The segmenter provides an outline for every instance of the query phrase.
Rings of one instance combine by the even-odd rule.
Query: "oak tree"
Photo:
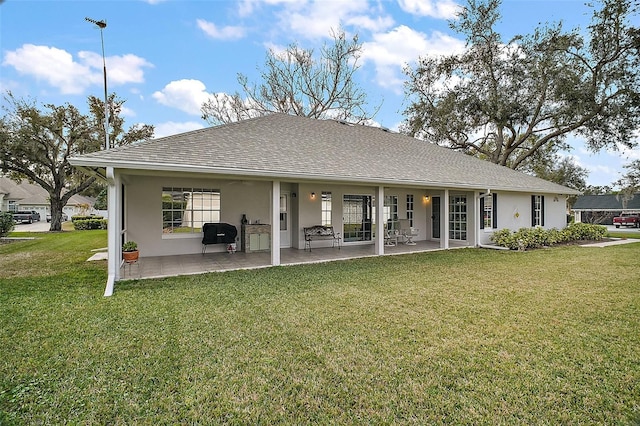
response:
[[[280,53],[271,48],[267,54],[263,70],[261,72],[262,81],[258,83],[249,81],[248,77],[240,73],[237,78],[242,90],[231,95],[224,93],[213,94],[201,107],[203,119],[214,125],[233,122],[277,112],[320,119],[329,118],[343,120],[355,123],[364,123],[373,118],[367,111],[367,94],[356,82],[355,75],[359,67],[358,61],[361,55],[362,45],[358,41],[358,37],[348,38],[343,30],[332,33],[333,45],[324,44],[317,58],[313,49],[304,49],[293,43]]]
[[[630,148],[636,147],[638,142],[634,135],[640,124],[640,79],[639,62],[640,32],[629,23],[635,5],[629,0],[603,0],[599,10],[595,10],[586,37],[579,30],[565,31],[561,23],[539,27],[531,34],[517,36],[505,43],[495,27],[500,20],[500,0],[470,0],[450,27],[466,37],[466,50],[462,53],[439,57],[421,57],[415,68],[406,68],[408,79],[405,92],[409,101],[405,113],[407,117],[401,128],[403,132],[516,169],[522,167],[528,158],[545,147],[566,147],[566,137],[570,134],[582,136],[591,150]]]
[[[26,179],[39,185],[48,192],[52,217],[50,231],[61,231],[62,209],[73,195],[83,192],[95,182],[96,177],[89,177],[73,167],[68,161],[70,157],[99,150],[104,148],[104,128],[98,110],[105,105],[94,97],[89,97],[90,110],[94,114],[84,115],[74,105],[66,104],[60,106],[47,104],[41,107],[31,100],[18,99],[8,92],[5,97],[4,115],[0,119],[0,171],[17,181]],[[153,126],[134,126],[127,132],[123,131],[120,115],[123,101],[112,95],[110,104],[112,121],[111,132],[115,146],[153,137]]]

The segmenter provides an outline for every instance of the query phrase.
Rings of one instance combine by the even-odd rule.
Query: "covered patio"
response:
[[[135,265],[122,264],[121,271],[122,280],[160,278],[181,275],[188,275],[246,269],[266,268],[271,266],[271,253],[267,252],[251,253],[238,252],[232,254],[221,252],[190,254],[170,256],[158,256],[141,258]],[[280,249],[281,265],[291,265],[328,262],[332,261],[370,257],[376,256],[375,251],[375,245],[348,245],[341,248],[314,248],[310,251],[291,248]],[[403,254],[443,250],[438,241],[419,241],[414,245],[406,245],[401,243],[390,247],[385,247],[385,255],[399,255]],[[451,240],[449,249],[469,247],[466,241],[455,242]]]

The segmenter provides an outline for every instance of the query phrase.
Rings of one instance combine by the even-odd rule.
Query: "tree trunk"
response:
[[[60,197],[55,197],[50,195],[51,220],[50,231],[61,231],[62,215],[62,210],[64,206]]]

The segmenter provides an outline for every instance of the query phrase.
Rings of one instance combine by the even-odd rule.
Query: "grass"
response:
[[[0,424],[62,423],[99,424],[170,424],[215,423],[238,424],[637,424],[640,420],[640,271],[638,243],[604,248],[562,247],[521,253],[470,249],[162,279],[118,283],[114,297],[102,298],[106,276],[105,265],[84,262],[92,249],[105,246],[105,231],[49,233],[36,240],[0,245]]]
[[[640,232],[629,231],[621,230],[620,231],[616,230],[617,231],[611,231],[607,233],[607,237],[615,238],[636,239],[640,239]]]

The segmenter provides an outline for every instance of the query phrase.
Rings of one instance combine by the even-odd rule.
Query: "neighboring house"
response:
[[[50,207],[49,194],[40,186],[24,180],[18,183],[6,177],[0,176],[0,211],[6,211],[13,212],[21,210],[34,210],[40,213],[41,221],[50,213]],[[93,198],[76,194],[72,196],[62,211],[70,217],[77,214],[84,214],[91,213],[91,207],[94,202]]]
[[[617,194],[608,194],[606,195],[583,195],[578,197],[572,208],[576,222],[595,223],[606,225],[612,225],[613,218],[623,213],[636,213],[640,212],[640,194],[634,194],[631,199],[625,199],[623,195]]]
[[[452,242],[473,247],[490,243],[490,235],[495,229],[528,227],[561,228],[566,227],[566,199],[577,191],[445,148],[384,129],[331,120],[319,120],[281,114],[274,114],[230,124],[198,130],[72,158],[71,163],[92,173],[101,173],[109,184],[109,279],[105,296],[111,293],[114,281],[120,280],[121,245],[123,240],[136,240],[143,256],[168,256],[201,252],[202,223],[210,220],[233,224],[240,229],[243,214],[252,222],[272,225],[270,241],[271,265],[280,265],[280,248],[304,249],[303,228],[315,225],[331,225],[343,235],[343,246],[367,244],[375,245],[375,254],[384,255],[384,232],[376,232],[376,225],[406,218],[419,232],[413,239],[435,241],[445,250]]]

